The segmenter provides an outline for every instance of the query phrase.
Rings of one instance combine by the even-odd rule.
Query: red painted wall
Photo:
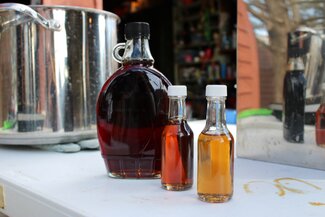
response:
[[[240,111],[247,109],[260,107],[260,78],[259,73],[258,52],[256,40],[252,25],[248,17],[248,12],[245,4],[242,0],[238,0],[237,25],[238,42],[237,51],[237,110]]]

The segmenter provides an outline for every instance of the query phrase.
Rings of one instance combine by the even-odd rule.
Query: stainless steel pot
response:
[[[112,60],[111,56],[113,48],[117,42],[117,25],[119,18],[111,13],[97,10],[74,7],[48,6],[28,6],[17,4],[0,4],[0,144],[15,144],[22,145],[51,144],[77,141],[84,139],[96,137],[95,108],[97,95],[102,85],[110,74],[116,70],[118,66],[116,62]]]

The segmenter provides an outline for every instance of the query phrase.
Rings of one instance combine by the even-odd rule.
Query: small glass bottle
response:
[[[234,156],[234,140],[232,135],[228,129],[227,129],[225,117],[225,101],[227,94],[227,86],[223,85],[207,85],[206,89],[207,107],[206,124],[198,139],[198,162],[197,185],[197,191],[200,200],[207,202],[213,202],[217,203],[229,201],[233,194],[233,178]]]
[[[186,86],[178,85],[173,86],[169,86],[168,89],[169,102],[168,123],[165,127],[162,136],[162,172],[161,183],[163,188],[167,190],[179,191],[191,188],[193,184],[193,133],[186,120],[186,106],[185,101],[187,94],[187,90]]]
[[[317,145],[325,148],[325,87],[323,87],[322,90],[322,98],[321,103],[319,107],[316,112],[316,122],[315,126],[316,130],[316,143]]]
[[[284,79],[283,94],[284,99],[283,102],[283,133],[284,139],[289,142],[296,143],[304,143],[304,129],[305,107],[306,81],[304,75],[304,66],[301,57],[291,57],[288,62],[288,70],[286,74]]]
[[[104,159],[107,170],[110,177],[121,178],[160,178],[161,174],[161,138],[163,130],[168,120],[168,101],[167,88],[171,84],[165,76],[153,67],[154,60],[151,54],[149,46],[150,29],[148,23],[136,22],[126,24],[125,29],[125,35],[126,43],[117,44],[113,51],[113,55],[116,60],[122,63],[122,67],[117,70],[104,84],[98,96],[96,109],[97,117],[97,132],[102,156]],[[118,54],[120,49],[124,49],[123,57]]]

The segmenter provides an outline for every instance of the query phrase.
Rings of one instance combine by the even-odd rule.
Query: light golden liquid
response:
[[[220,135],[211,135],[200,133],[198,141],[198,180],[197,187],[199,198],[204,201],[211,202],[223,202],[227,201],[232,198],[233,190],[233,140],[232,136],[228,137],[228,136],[224,134]]]

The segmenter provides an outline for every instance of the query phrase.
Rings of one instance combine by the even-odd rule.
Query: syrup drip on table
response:
[[[271,182],[265,181],[250,181],[243,185],[244,191],[249,194],[253,193],[253,192],[250,187],[252,185],[258,183],[264,183],[269,184],[276,188],[277,190],[277,194],[280,198],[285,196],[287,192],[299,194],[305,194],[306,192],[300,189],[288,187],[287,185],[291,182],[298,182],[315,189],[316,190],[322,190],[322,188],[318,186],[308,182],[300,179],[292,178],[284,177],[286,178],[279,178],[275,179]],[[310,205],[315,206],[325,206],[325,203],[321,202],[309,202]],[[282,182],[287,181],[284,183]]]

